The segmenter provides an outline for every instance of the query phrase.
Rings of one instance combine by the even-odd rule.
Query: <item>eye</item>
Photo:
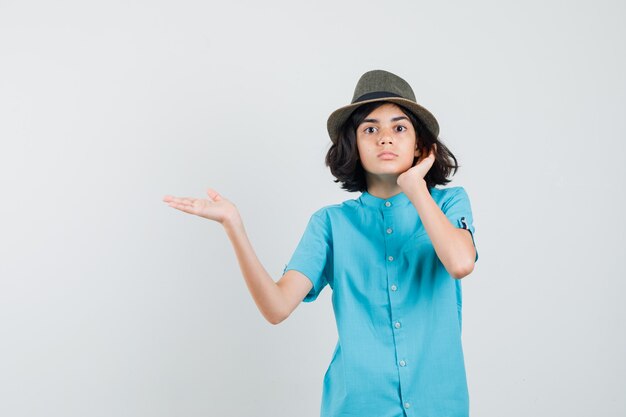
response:
[[[405,132],[407,129],[405,126],[398,126],[398,128],[400,128],[404,129]]]
[[[374,133],[372,132],[367,130],[369,129],[373,129],[375,128],[371,126],[366,128],[363,130],[367,133]]]

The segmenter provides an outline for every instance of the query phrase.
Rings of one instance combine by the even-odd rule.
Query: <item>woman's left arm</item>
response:
[[[443,265],[453,278],[459,279],[465,277],[473,271],[475,263],[476,253],[471,234],[469,230],[455,227],[442,211],[429,193],[425,180],[412,181],[409,189],[402,189],[416,209],[427,233],[431,240],[436,253]]]

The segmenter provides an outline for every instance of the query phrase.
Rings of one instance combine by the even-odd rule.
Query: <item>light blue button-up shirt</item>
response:
[[[313,287],[302,301],[313,302],[327,284],[332,288],[332,301],[339,339],[324,377],[321,410],[321,417],[357,416],[362,417],[468,417],[469,402],[461,338],[461,281],[451,277],[439,259],[414,206],[403,191],[385,200],[363,191],[359,198],[324,207],[313,213],[294,253],[284,270],[298,270],[312,281]],[[469,198],[463,187],[430,188],[431,196],[454,226],[468,230],[474,242],[474,228]]]

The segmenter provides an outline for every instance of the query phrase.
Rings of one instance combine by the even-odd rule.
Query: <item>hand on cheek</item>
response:
[[[397,183],[402,189],[417,184],[421,179],[422,181],[432,166],[435,160],[436,144],[434,144],[427,155],[424,151],[420,152],[416,158],[413,166],[403,173],[398,176]]]

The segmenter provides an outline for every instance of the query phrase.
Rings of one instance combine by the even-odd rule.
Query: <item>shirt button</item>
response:
[[[399,362],[400,366],[405,366],[406,364],[407,363],[403,360],[402,360]]]
[[[392,291],[396,291],[397,289],[397,287],[394,283],[392,286],[391,284],[391,289]]]
[[[410,403],[409,402],[405,402],[404,405],[404,407],[408,409],[410,407]]]
[[[392,232],[392,228],[389,228],[385,231],[389,234],[393,233]]]
[[[388,259],[389,261],[393,261],[394,260],[393,256],[389,256]]]
[[[400,328],[401,326],[400,322],[397,322],[394,324],[395,328]]]
[[[386,203],[385,201],[385,206],[389,207],[390,205],[391,207],[391,202],[387,201]]]

